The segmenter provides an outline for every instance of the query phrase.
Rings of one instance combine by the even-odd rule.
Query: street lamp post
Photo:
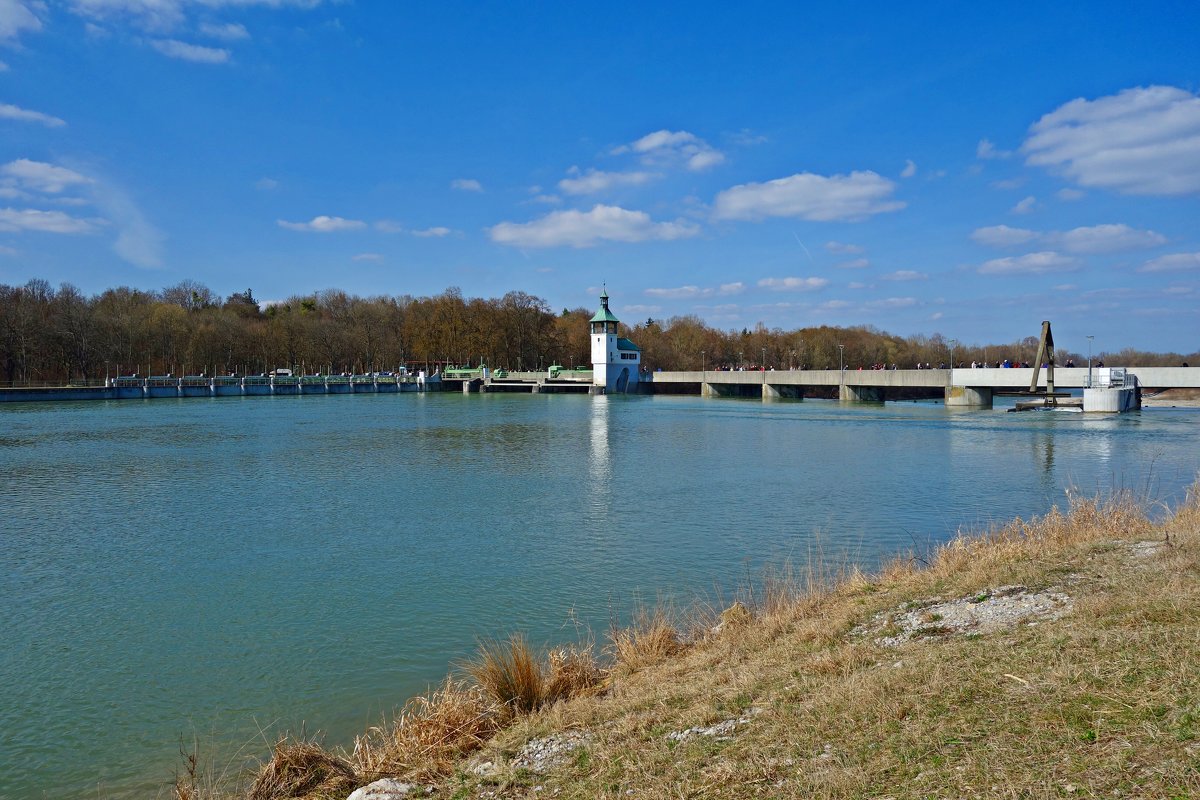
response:
[[[954,350],[956,343],[957,343],[955,339],[950,339],[948,343],[949,344],[950,360],[950,369],[953,370],[955,365],[954,358]]]
[[[838,344],[837,346],[839,350],[839,373],[844,373],[844,344]]]
[[[795,357],[796,353],[795,350],[791,350],[790,353],[789,366],[789,370],[795,370]]]
[[[764,346],[762,349],[762,358],[760,363],[760,367],[762,371],[766,372],[766,349]]]
[[[702,350],[702,377],[706,370],[706,351]]]
[[[738,365],[739,371],[742,370],[744,365],[743,360],[743,352],[739,350],[738,357]]]
[[[1094,337],[1094,335],[1087,335],[1086,337],[1089,342],[1088,369],[1087,382],[1087,387],[1092,389],[1092,348]]]

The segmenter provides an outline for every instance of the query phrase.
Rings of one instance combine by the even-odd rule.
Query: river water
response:
[[[525,630],[534,642],[552,644],[603,631],[636,602],[731,593],[771,564],[822,559],[873,566],[897,551],[943,541],[960,529],[1049,510],[1071,485],[1088,494],[1123,487],[1169,503],[1178,499],[1200,470],[1200,412],[1152,410],[1116,417],[1061,413],[955,412],[933,403],[846,406],[824,401],[778,402],[662,397],[463,395],[445,393],[0,405],[0,798],[147,796],[172,781],[181,740],[227,755],[234,744],[257,756],[280,728],[325,732],[328,743],[342,743],[445,674],[450,663],[472,653],[476,639]]]

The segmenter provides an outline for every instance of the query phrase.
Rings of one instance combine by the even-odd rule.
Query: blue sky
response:
[[[1042,318],[1054,320],[1057,344],[1082,352],[1091,333],[1097,349],[1196,350],[1200,343],[1200,11],[1196,3],[648,4],[323,2],[319,0],[0,0],[0,282],[67,281],[90,293],[118,284],[154,289],[192,278],[224,295],[250,287],[262,301],[333,287],[361,294],[435,294],[452,285],[475,297],[525,289],[558,307],[592,306],[603,282],[625,321],[693,313],[722,328],[867,324],[899,334],[940,332],[965,342],[1004,341],[1037,334]]]

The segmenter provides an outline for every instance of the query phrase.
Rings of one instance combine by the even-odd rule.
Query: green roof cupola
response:
[[[609,298],[605,288],[600,296],[601,307],[590,320],[592,333],[616,333],[619,320],[615,316],[609,308]]]

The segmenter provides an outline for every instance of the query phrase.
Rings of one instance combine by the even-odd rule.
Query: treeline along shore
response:
[[[249,289],[223,297],[201,284],[188,280],[155,292],[119,286],[88,297],[70,283],[56,287],[37,278],[21,286],[0,285],[0,380],[12,384],[61,384],[99,380],[120,374],[247,374],[283,367],[330,373],[388,370],[403,365],[479,364],[520,370],[589,364],[588,322],[594,310],[582,307],[554,312],[544,299],[516,290],[497,298],[466,298],[457,287],[427,298],[407,295],[360,297],[335,289],[263,303]],[[785,330],[763,326],[721,331],[692,315],[622,324],[620,333],[639,344],[648,369],[679,370],[758,368],[814,368],[937,365],[1030,360],[1036,357],[1037,339],[1032,336],[1009,343],[953,343],[940,334],[900,337],[864,325],[846,328],[823,326]],[[1200,364],[1200,354],[1154,353],[1126,349],[1095,353],[1096,360],[1145,366],[1176,366],[1185,361]],[[1084,362],[1085,355],[1059,350],[1057,362]]]

